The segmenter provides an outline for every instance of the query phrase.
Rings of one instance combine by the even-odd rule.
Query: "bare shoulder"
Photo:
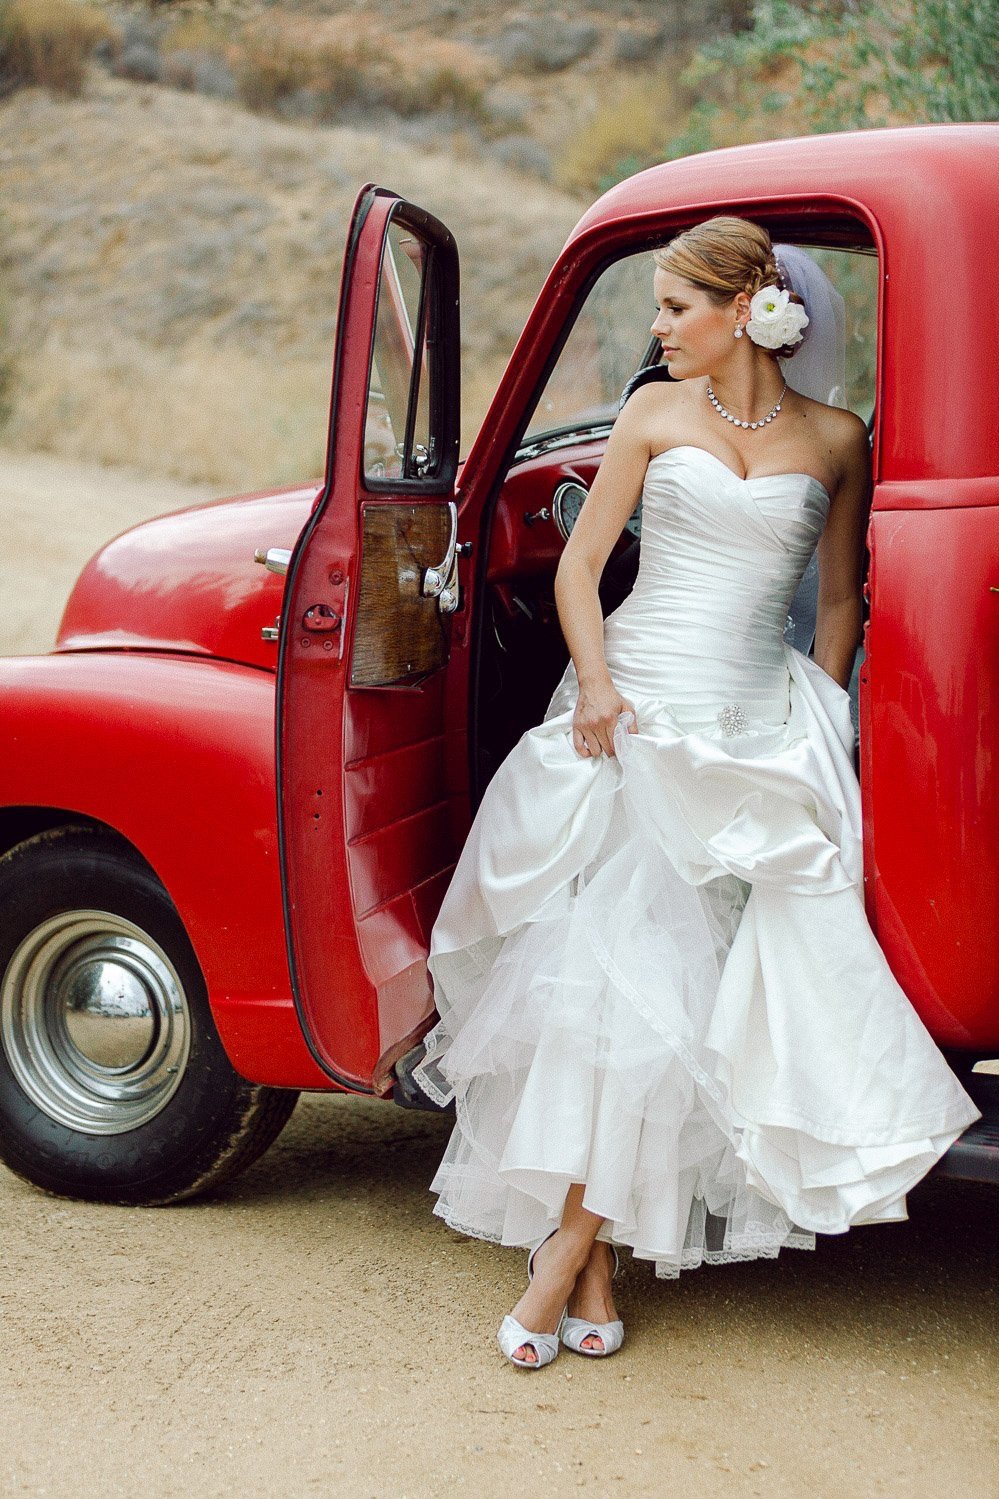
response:
[[[811,432],[816,447],[820,450],[828,467],[836,477],[835,491],[846,488],[859,493],[866,487],[870,472],[870,446],[867,426],[862,417],[850,410],[817,401],[799,394],[800,410]]]
[[[623,439],[630,444],[638,444],[648,453],[653,453],[663,446],[663,431],[668,430],[674,414],[680,407],[686,393],[681,393],[681,381],[650,381],[629,395],[612,427],[620,445]]]
[[[806,408],[808,417],[814,422],[823,439],[831,451],[845,459],[868,447],[868,435],[867,426],[862,417],[850,410],[799,396]]]
[[[622,426],[626,432],[644,443],[649,452],[656,452],[669,442],[669,433],[676,418],[688,408],[691,393],[683,387],[689,382],[665,380],[654,380],[640,386],[631,394],[618,416],[616,426]]]
[[[632,421],[644,421],[661,419],[663,412],[675,409],[684,398],[683,382],[662,379],[648,381],[636,389],[629,397],[621,411],[619,419],[628,413]]]
[[[871,467],[871,453],[867,423],[856,412],[836,407],[827,407],[828,445],[840,478],[840,487],[845,487],[856,495],[858,502],[863,500],[869,487]]]
[[[838,407],[828,406],[824,410],[831,430],[834,434],[844,454],[859,448],[868,448],[868,426],[863,418],[853,411]]]

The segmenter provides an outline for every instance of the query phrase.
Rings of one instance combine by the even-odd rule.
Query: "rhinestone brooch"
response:
[[[729,737],[744,731],[748,728],[748,717],[740,705],[736,704],[725,705],[718,713],[718,723],[724,736]]]

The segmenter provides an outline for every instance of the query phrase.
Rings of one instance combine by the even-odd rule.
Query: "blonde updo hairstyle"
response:
[[[651,253],[657,267],[683,278],[705,293],[714,306],[724,306],[742,291],[752,298],[762,287],[770,285],[786,286],[777,262],[769,233],[760,225],[740,217],[719,215],[694,225]],[[766,351],[780,358],[790,358],[801,343]],[[791,302],[802,303],[802,299],[787,286]]]

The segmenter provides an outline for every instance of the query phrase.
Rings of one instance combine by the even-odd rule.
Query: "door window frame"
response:
[[[385,228],[378,265],[374,329],[368,364],[368,392],[372,389],[377,341],[379,306],[384,287],[385,255],[391,252],[390,230],[396,224],[417,235],[425,247],[416,328],[408,330],[412,339],[410,381],[403,439],[405,463],[416,424],[420,384],[429,382],[428,425],[431,452],[436,461],[428,473],[380,477],[366,472],[362,442],[359,483],[368,494],[425,495],[452,494],[458,467],[460,434],[460,355],[456,341],[448,336],[450,319],[459,316],[459,285],[458,262],[451,235],[439,236],[443,226],[412,204],[400,202],[392,209]],[[408,321],[404,298],[399,300]]]

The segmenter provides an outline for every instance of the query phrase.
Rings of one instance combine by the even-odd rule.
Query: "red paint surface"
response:
[[[869,721],[863,770],[869,838],[865,851],[868,897],[880,942],[896,975],[936,1040],[958,1047],[999,1046],[999,777],[999,593],[989,590],[999,579],[999,481],[991,480],[993,504],[966,508],[919,508],[919,485],[912,484],[911,509],[875,512],[870,528],[872,609],[864,671],[869,680]]]
[[[67,603],[57,641],[57,650],[113,649],[167,650],[217,657],[275,670],[277,661],[277,644],[261,640],[261,628],[272,625],[281,610],[283,580],[253,561],[256,549],[292,548],[309,514],[320,486],[316,485],[282,492],[218,502],[160,517],[126,532],[108,544],[86,565]]]
[[[128,839],[153,868],[179,911],[201,965],[225,1049],[237,1070],[256,1081],[309,1087],[324,1082],[307,1052],[294,1013],[283,943],[276,835],[273,736],[274,678],[270,673],[212,660],[161,655],[89,653],[8,659],[0,663],[0,715],[4,724],[3,805],[57,808],[107,824]]]

